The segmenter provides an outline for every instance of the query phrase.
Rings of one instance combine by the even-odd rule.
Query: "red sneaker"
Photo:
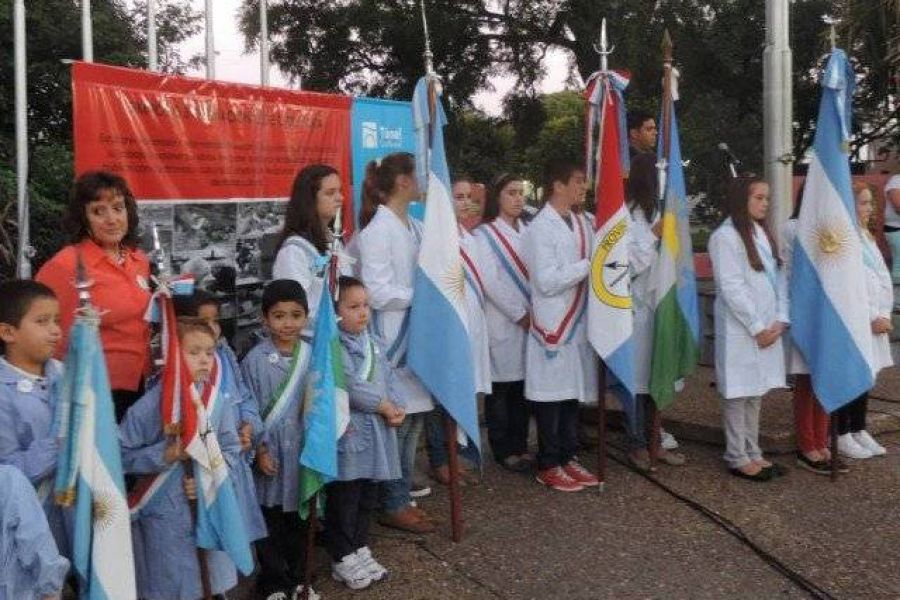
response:
[[[576,482],[584,487],[594,487],[599,486],[599,479],[576,461],[572,460],[562,468],[567,475]]]
[[[540,483],[558,491],[565,492],[577,492],[583,490],[584,486],[571,477],[560,467],[554,467],[537,472],[536,480]]]

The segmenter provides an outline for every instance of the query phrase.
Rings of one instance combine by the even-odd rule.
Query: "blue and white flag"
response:
[[[98,332],[99,317],[85,313],[77,316],[71,331],[63,382],[55,419],[60,445],[55,490],[57,504],[74,507],[74,521],[72,565],[79,580],[80,597],[92,600],[135,599],[136,591],[130,517],[125,493],[120,449],[107,370]]]
[[[862,250],[850,178],[849,149],[852,97],[855,76],[843,51],[834,49],[822,76],[822,92],[812,157],[807,176],[794,249],[790,287],[791,338],[807,362],[816,396],[827,411],[832,412],[872,388],[874,381],[871,334]]]
[[[450,177],[444,146],[443,129],[446,122],[438,90],[429,90],[429,78],[423,76],[416,86],[413,99],[414,118],[418,134],[417,159],[417,173],[427,181],[423,234],[418,264],[415,272],[413,298],[410,314],[408,365],[467,435],[477,446],[481,443],[478,426],[473,362],[467,329],[465,275],[460,253],[459,232],[452,199]],[[435,94],[430,102],[429,93]]]

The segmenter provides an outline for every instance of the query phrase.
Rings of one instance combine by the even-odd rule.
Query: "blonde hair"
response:
[[[191,333],[199,333],[207,335],[215,342],[217,341],[217,335],[210,325],[205,320],[198,317],[179,317],[177,320],[177,333],[179,340],[183,340],[185,336]]]

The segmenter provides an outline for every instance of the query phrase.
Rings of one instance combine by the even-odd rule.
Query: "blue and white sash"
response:
[[[526,302],[530,304],[529,275],[526,264],[515,250],[512,244],[494,223],[486,223],[482,228],[491,247],[499,262],[516,287],[522,294]]]

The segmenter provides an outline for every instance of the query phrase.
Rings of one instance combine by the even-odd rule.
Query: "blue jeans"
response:
[[[635,418],[633,424],[626,416],[627,446],[630,451],[640,450],[649,448],[649,438],[647,418],[647,414],[649,411],[649,403],[653,401],[649,394],[635,394],[634,403]]]
[[[426,436],[426,448],[429,460],[429,465],[433,468],[438,468],[447,465],[449,461],[446,439],[445,417],[447,413],[441,406],[427,413],[425,424]],[[470,439],[466,446],[460,449],[459,456],[475,464],[480,464],[478,451],[474,443]]]
[[[892,277],[894,285],[900,285],[900,231],[896,231],[892,232],[885,232],[885,236],[891,250],[893,263],[892,264]]]
[[[431,413],[416,413],[407,416],[397,431],[398,450],[400,461],[402,478],[381,483],[380,488],[380,501],[382,509],[386,512],[396,512],[408,506],[411,502],[410,491],[414,469],[416,452],[420,435],[424,427],[426,416]]]

